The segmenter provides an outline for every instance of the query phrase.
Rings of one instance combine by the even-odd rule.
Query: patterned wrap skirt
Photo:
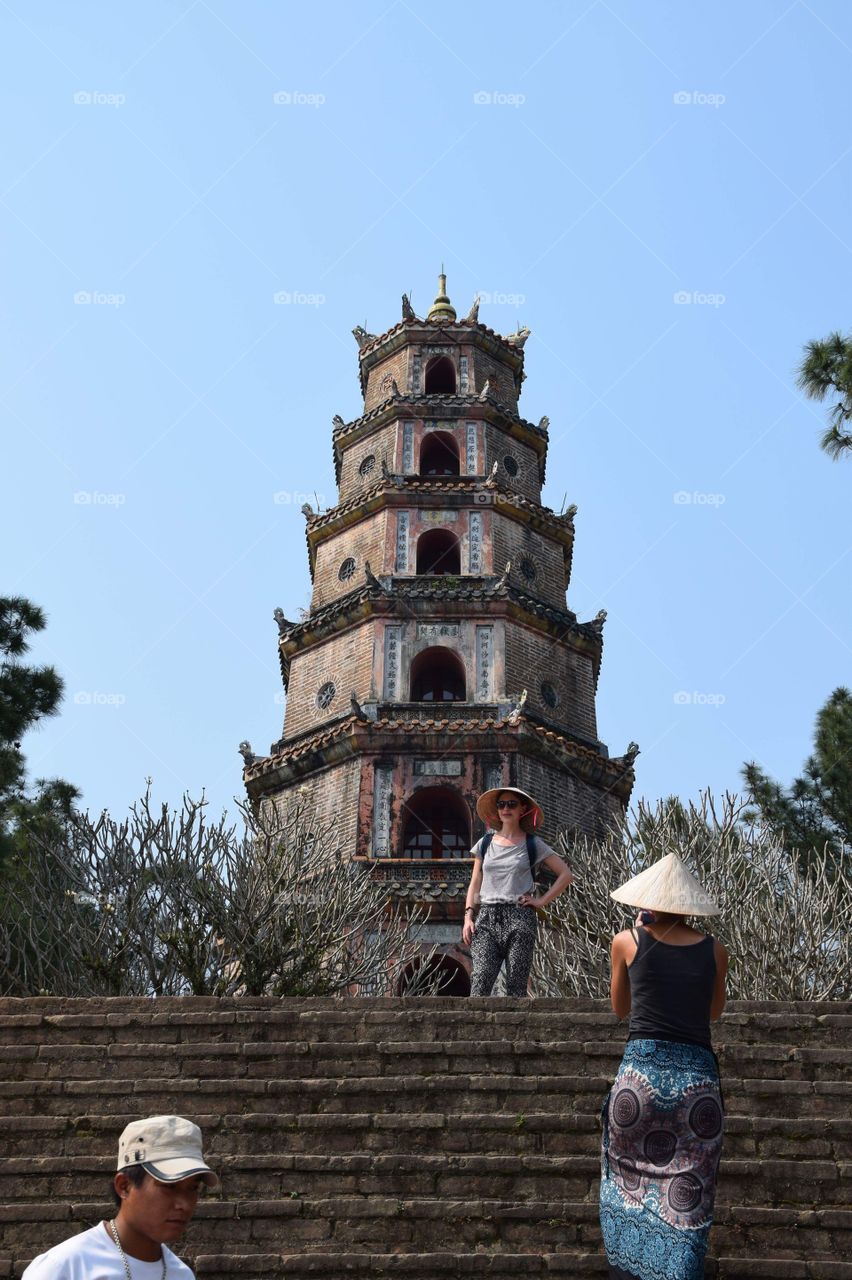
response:
[[[600,1220],[611,1280],[702,1280],[712,1218],[718,1169],[722,1145],[724,1114],[717,1059],[712,1051],[701,1046],[650,1039],[628,1041],[619,1071],[602,1108],[603,1131],[600,1200]]]

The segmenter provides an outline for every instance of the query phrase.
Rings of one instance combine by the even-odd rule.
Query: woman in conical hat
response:
[[[619,1018],[630,1016],[628,1040],[619,1070],[602,1109],[603,1130],[600,1219],[611,1279],[623,1280],[702,1280],[712,1218],[724,1118],[718,1061],[711,1047],[710,1024],[724,1009],[728,954],[718,940],[686,924],[686,918],[719,915],[719,907],[674,852],[611,892],[613,900],[640,909],[633,927],[616,934],[611,945],[611,1004]]]
[[[527,792],[512,786],[488,790],[479,797],[476,813],[490,829],[472,848],[473,866],[465,904],[462,940],[471,950],[472,965],[471,996],[490,996],[501,967],[505,964],[507,996],[526,997],[537,932],[537,911],[558,897],[572,881],[571,869],[538,834],[544,814],[537,802]],[[552,873],[556,881],[546,890],[536,890],[535,874],[541,864]]]

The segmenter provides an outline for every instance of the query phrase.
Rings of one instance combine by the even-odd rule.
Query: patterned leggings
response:
[[[471,983],[471,996],[489,996],[504,960],[506,973],[506,995],[516,997],[528,996],[527,986],[532,963],[537,929],[537,913],[533,908],[520,906],[512,903],[500,903],[482,906],[476,919],[471,948],[473,971]]]

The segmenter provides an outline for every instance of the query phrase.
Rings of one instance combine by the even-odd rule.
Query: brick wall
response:
[[[361,770],[360,760],[353,758],[311,776],[296,789],[283,793],[277,797],[265,799],[263,803],[277,809],[282,818],[299,807],[312,817],[319,832],[333,825],[335,829],[335,838],[347,853],[355,850]]]
[[[410,348],[402,348],[375,365],[369,372],[364,403],[364,412],[368,412],[387,399],[392,395],[391,381],[395,379],[401,392],[407,392],[409,388],[409,358]]]
[[[364,562],[369,558],[372,571],[377,574],[388,571],[384,564],[384,553],[387,512],[381,510],[319,543],[317,549],[311,607],[316,609],[346,594],[364,583]],[[355,574],[343,582],[339,577],[340,565],[350,556],[356,560]]]
[[[512,370],[505,366],[496,362],[493,358],[475,349],[472,351],[471,372],[472,382],[471,391],[478,394],[483,388],[487,380],[490,384],[492,398],[512,409],[517,409],[518,397]]]
[[[341,460],[341,476],[339,488],[339,500],[344,501],[378,482],[382,476],[382,458],[391,472],[395,470],[398,424],[392,422],[347,446],[343,450]],[[367,475],[360,474],[361,463],[371,455],[375,460]]]
[[[546,762],[532,757],[519,755],[515,759],[515,782],[534,797],[541,805],[545,814],[545,823],[542,830],[543,838],[555,848],[558,835],[562,831],[569,833],[576,828],[589,834],[602,834],[607,823],[622,816],[623,810],[617,798],[590,786],[582,780]]]
[[[289,738],[336,718],[349,708],[350,693],[354,690],[360,700],[366,700],[369,694],[373,655],[373,625],[365,623],[299,653],[292,659],[285,717],[285,738]],[[334,682],[336,693],[331,705],[324,709],[317,708],[316,698],[319,688],[328,681]]]
[[[528,707],[558,725],[597,738],[592,662],[589,658],[570,649],[566,644],[513,621],[506,621],[506,682],[508,692],[519,693],[524,686],[528,691]],[[541,685],[544,680],[556,691],[558,702],[555,708],[549,706],[542,697]]]
[[[496,478],[500,484],[536,502],[540,502],[541,492],[538,456],[531,447],[507,436],[504,431],[489,423],[485,425],[485,461],[484,472],[488,476],[495,461],[501,465]],[[513,477],[506,470],[502,462],[509,454],[519,465],[518,474]]]
[[[503,514],[498,503],[493,509],[491,522],[494,571],[501,572],[508,561],[512,561],[512,578],[529,593],[561,609],[565,609],[566,577],[563,550],[560,544],[551,541],[545,536]],[[527,581],[521,573],[519,562],[523,555],[529,556],[538,568],[534,582]]]

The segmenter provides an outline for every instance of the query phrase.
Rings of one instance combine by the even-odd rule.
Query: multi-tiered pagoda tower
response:
[[[313,597],[308,615],[295,624],[276,609],[282,678],[287,695],[283,735],[262,758],[243,745],[245,784],[251,800],[285,806],[295,794],[324,821],[336,819],[343,848],[372,862],[392,894],[429,903],[435,941],[455,942],[469,873],[468,851],[482,829],[475,815],[475,797],[489,787],[514,783],[538,797],[546,814],[545,838],[553,843],[560,832],[599,833],[624,811],[633,783],[634,745],[614,759],[597,736],[595,706],[605,613],[582,623],[567,606],[576,507],[558,515],[540,503],[548,443],[548,418],[532,423],[518,413],[528,329],[503,337],[479,322],[477,304],[459,321],[441,275],[439,293],[425,319],[418,318],[404,295],[402,321],[378,337],[356,328],[363,409],[352,421],[334,418],[333,451],[340,500],[326,512],[304,508]]]

